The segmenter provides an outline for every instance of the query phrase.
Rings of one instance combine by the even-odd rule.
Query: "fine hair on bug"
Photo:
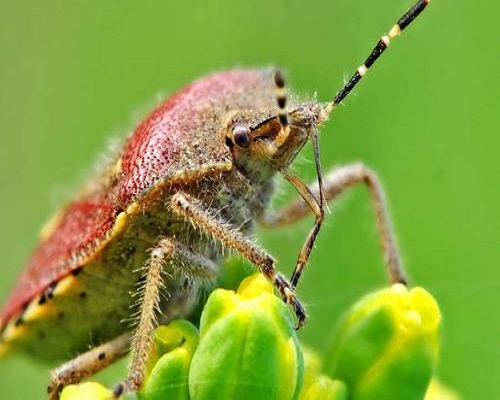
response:
[[[373,66],[389,45],[426,7],[430,0],[418,0],[375,45],[364,61],[329,102],[296,98],[289,92],[284,75],[279,69],[237,69],[215,73],[195,81],[165,100],[143,120],[109,161],[103,172],[55,217],[42,232],[41,241],[0,315],[0,350],[18,347],[41,359],[58,361],[70,353],[78,356],[53,370],[49,391],[49,399],[57,399],[63,387],[89,377],[132,350],[128,377],[115,388],[115,396],[139,389],[144,379],[145,367],[152,341],[151,334],[157,323],[189,315],[193,308],[198,290],[215,282],[227,249],[246,259],[272,283],[277,292],[295,313],[298,329],[306,322],[306,310],[296,294],[296,289],[322,226],[327,205],[347,189],[360,183],[366,185],[370,193],[383,254],[390,281],[406,284],[407,280],[392,227],[382,186],[375,172],[361,163],[347,164],[323,173],[320,160],[319,129]],[[277,268],[278,261],[253,239],[254,223],[270,229],[285,226],[312,215],[314,222],[299,250],[295,266],[288,280]],[[308,185],[289,168],[309,142],[313,153],[315,180]],[[269,209],[276,175],[281,175],[297,192],[296,198],[272,213]],[[88,336],[98,345],[88,351]],[[51,331],[50,346],[42,339]],[[130,316],[134,317],[134,327],[128,324]]]

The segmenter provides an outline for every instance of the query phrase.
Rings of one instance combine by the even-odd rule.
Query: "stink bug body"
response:
[[[397,35],[427,6],[429,0],[419,0],[387,34],[380,39],[364,63],[331,101],[324,104],[313,100],[288,99],[282,73],[274,70],[234,70],[212,74],[178,91],[155,110],[137,127],[118,155],[96,181],[87,187],[43,228],[41,241],[0,315],[0,349],[20,348],[42,359],[61,360],[69,354],[81,354],[54,371],[49,391],[50,398],[57,398],[62,386],[82,379],[101,369],[127,352],[132,340],[133,356],[129,377],[116,390],[116,394],[140,387],[158,308],[163,320],[188,315],[200,286],[213,281],[217,275],[223,247],[228,247],[247,258],[273,283],[283,298],[296,312],[299,327],[307,315],[294,292],[322,224],[324,204],[355,183],[365,182],[371,191],[379,230],[391,280],[404,283],[405,279],[380,184],[375,174],[361,164],[346,165],[322,176],[319,158],[318,129],[337,105],[345,98]],[[269,227],[285,225],[308,215],[313,211],[315,222],[301,250],[290,281],[275,269],[276,260],[252,242],[250,235],[255,221]],[[288,170],[289,166],[308,140],[313,146],[318,180],[308,186]],[[273,178],[278,172],[298,190],[299,198],[273,215],[266,212],[273,190]],[[138,321],[133,334],[128,332],[132,306]]]

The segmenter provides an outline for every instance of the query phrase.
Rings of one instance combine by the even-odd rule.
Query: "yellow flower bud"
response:
[[[325,371],[332,377],[346,383],[350,394],[352,400],[378,399],[392,399],[419,400],[423,398],[434,370],[438,355],[438,333],[441,317],[437,303],[430,294],[420,287],[409,291],[403,284],[396,284],[389,288],[373,293],[363,298],[350,310],[338,329],[331,351],[325,362]]]
[[[60,400],[113,400],[113,394],[110,390],[98,383],[94,382],[85,382],[75,385],[69,385],[64,388],[60,396]]]
[[[348,394],[346,385],[342,382],[338,380],[334,380],[320,373],[321,367],[321,360],[318,354],[311,349],[307,347],[302,346],[302,349],[304,357],[304,384],[299,397],[299,400],[348,400]]]
[[[193,358],[189,378],[191,400],[220,399],[261,399],[289,400],[297,398],[302,384],[303,366],[302,355],[295,332],[291,315],[284,303],[274,295],[272,286],[263,275],[257,274],[243,280],[237,292],[219,289],[213,292],[207,302],[202,315],[200,325],[200,343]]]

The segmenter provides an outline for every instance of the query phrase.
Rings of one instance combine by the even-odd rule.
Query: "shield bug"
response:
[[[0,349],[19,348],[41,359],[52,361],[64,359],[69,354],[79,354],[76,358],[53,370],[48,396],[57,398],[62,386],[85,379],[133,349],[133,355],[128,378],[115,389],[117,394],[140,387],[151,339],[150,334],[158,318],[165,320],[189,314],[200,286],[215,279],[225,246],[244,256],[269,279],[296,313],[298,327],[304,323],[307,314],[294,292],[323,221],[325,204],[352,185],[365,182],[371,192],[379,232],[391,282],[406,282],[380,183],[375,173],[361,164],[346,165],[321,175],[318,130],[335,108],[352,90],[398,34],[424,10],[430,0],[418,0],[377,43],[366,60],[330,102],[289,98],[282,73],[275,70],[232,70],[209,75],[178,91],[151,113],[135,130],[108,168],[50,221],[42,231],[41,241],[0,314]],[[251,240],[250,235],[255,221],[270,228],[289,224],[313,212],[316,220],[302,247],[290,281],[277,271],[275,259]],[[289,170],[289,166],[309,140],[313,145],[317,180],[308,186]],[[299,197],[273,215],[266,212],[273,190],[273,178],[278,172],[298,191]],[[136,315],[137,324],[133,331],[123,321],[131,318],[131,306]]]

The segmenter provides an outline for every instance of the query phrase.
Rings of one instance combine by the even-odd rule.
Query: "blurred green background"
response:
[[[0,194],[2,215],[0,300],[4,300],[37,239],[37,231],[51,213],[77,190],[112,137],[124,136],[161,97],[211,71],[239,66],[284,66],[290,86],[302,95],[317,92],[320,99],[328,100],[357,67],[380,36],[387,31],[413,0],[254,1],[250,2],[83,1],[3,2],[0,13]],[[422,17],[400,37],[348,100],[334,114],[320,136],[324,168],[360,159],[377,170],[385,185],[406,266],[414,282],[429,289],[439,300],[444,317],[443,348],[439,373],[444,381],[470,399],[494,399],[500,391],[500,295],[499,270],[500,212],[498,77],[500,66],[498,35],[492,34],[500,8],[498,3],[434,0]],[[305,341],[323,349],[333,324],[341,312],[360,295],[386,283],[367,189],[358,187],[333,206],[299,290],[310,311],[310,322],[300,333]],[[0,397],[7,399],[43,399],[49,369],[20,356],[0,361]],[[283,272],[290,272],[311,220],[278,232],[259,232],[260,241],[279,258]],[[314,176],[312,163],[299,161],[296,169],[308,179]],[[294,194],[285,184],[285,199]]]

